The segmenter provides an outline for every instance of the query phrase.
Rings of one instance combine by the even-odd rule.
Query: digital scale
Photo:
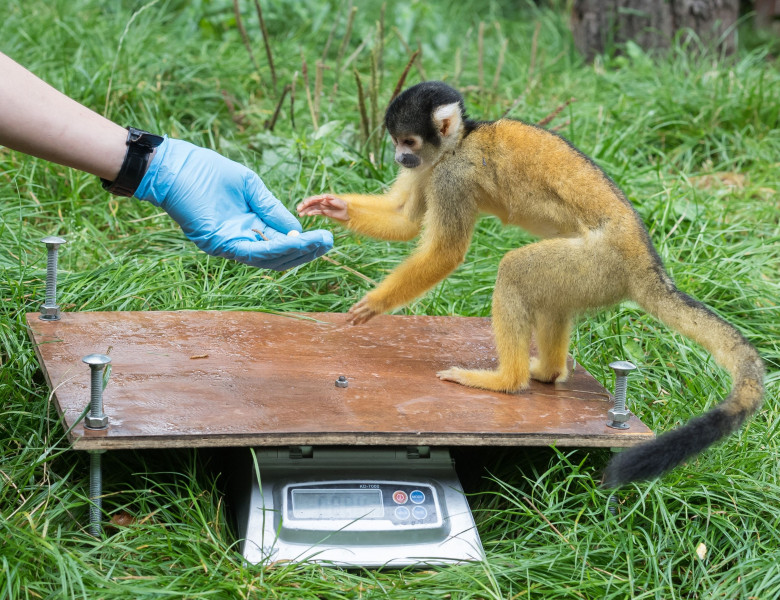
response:
[[[251,466],[251,486],[240,493],[236,510],[242,555],[249,563],[313,560],[351,566],[380,567],[399,567],[480,561],[484,554],[470,509],[447,449],[420,447],[386,448],[328,448],[294,447],[290,449],[255,448],[256,464]]]

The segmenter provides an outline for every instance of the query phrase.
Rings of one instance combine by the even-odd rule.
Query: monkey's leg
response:
[[[527,387],[530,376],[545,381],[563,381],[567,375],[566,365],[572,316],[584,310],[612,304],[620,299],[623,285],[618,277],[622,268],[620,258],[604,241],[604,233],[597,232],[578,238],[564,238],[544,240],[510,252],[501,260],[493,301],[493,328],[497,345],[499,368],[494,371],[469,371],[453,368],[439,374],[440,378],[496,391],[513,391]],[[536,328],[540,354],[539,359],[531,365],[529,350],[532,324]]]
[[[561,382],[566,381],[568,374],[567,361],[572,324],[572,317],[554,314],[543,313],[536,315],[535,326],[536,339],[538,348],[538,356],[531,359],[530,368],[530,374],[533,379],[544,382]]]
[[[438,373],[440,379],[456,382],[466,386],[505,392],[512,392],[527,388],[529,381],[531,326],[530,316],[524,300],[506,280],[507,256],[501,263],[493,297],[493,312],[492,323],[498,354],[498,370],[470,370],[454,367]]]

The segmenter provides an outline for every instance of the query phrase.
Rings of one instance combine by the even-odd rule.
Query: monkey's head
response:
[[[454,147],[461,138],[466,119],[463,98],[457,91],[443,82],[431,81],[418,84],[407,89],[396,97],[389,106],[385,118],[385,123],[395,146],[395,161],[406,168],[431,167],[444,152]]]

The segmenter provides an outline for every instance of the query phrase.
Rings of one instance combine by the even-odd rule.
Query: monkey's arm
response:
[[[413,184],[413,179],[403,172],[385,195],[346,194],[337,196],[330,194],[315,196],[302,201],[298,206],[298,211],[301,216],[324,215],[340,222],[349,229],[374,238],[392,241],[404,241],[411,240],[419,234],[424,207],[423,200]]]
[[[426,217],[426,227],[418,248],[401,264],[397,267],[372,291],[350,309],[350,323],[360,324],[379,314],[407,304],[430,289],[449,275],[462,262],[468,248],[477,215],[476,209],[460,207],[461,211],[451,211],[441,215],[438,210],[430,210]]]
[[[340,196],[347,204],[348,218],[344,225],[352,231],[378,239],[393,241],[404,241],[411,240],[419,234],[420,228],[419,223],[413,221],[407,216],[406,203],[402,190],[391,189],[385,196],[371,195],[348,194]]]

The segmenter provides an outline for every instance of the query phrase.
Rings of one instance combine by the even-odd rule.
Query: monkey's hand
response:
[[[348,313],[348,322],[353,325],[358,325],[366,322],[384,311],[372,306],[371,294],[368,294],[358,302],[351,307]]]
[[[306,198],[297,205],[297,211],[300,216],[312,216],[319,215],[328,217],[332,219],[344,222],[349,221],[348,208],[347,203],[342,199],[330,194],[322,194]]]

